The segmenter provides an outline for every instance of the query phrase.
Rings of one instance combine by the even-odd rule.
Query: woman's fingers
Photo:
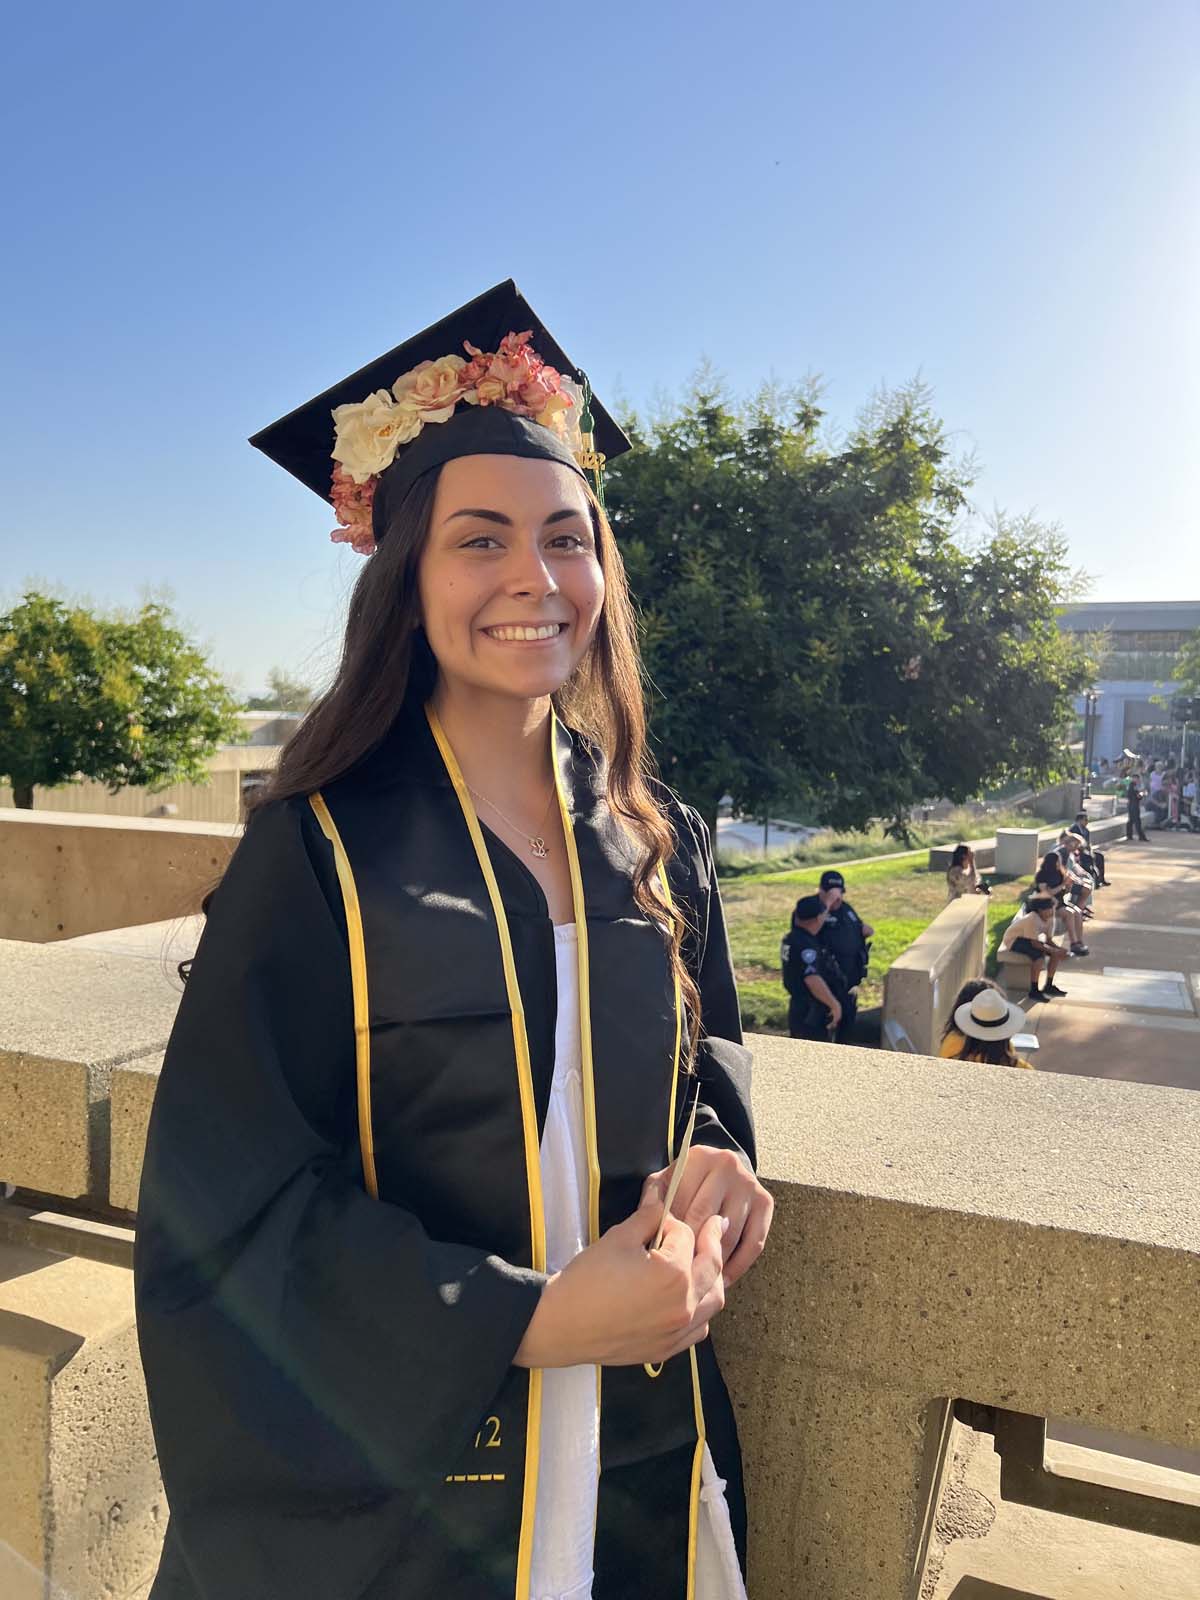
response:
[[[753,1185],[746,1183],[740,1174],[731,1175],[727,1170],[712,1168],[701,1184],[691,1205],[682,1215],[685,1222],[697,1233],[702,1228],[706,1220],[715,1215],[729,1216],[730,1225],[722,1240],[722,1255],[725,1262],[729,1260],[739,1243],[749,1216],[753,1197]]]
[[[774,1204],[772,1197],[766,1190],[760,1190],[755,1197],[738,1245],[732,1256],[725,1265],[724,1278],[726,1288],[735,1283],[762,1254],[772,1221]]]
[[[708,1336],[710,1322],[724,1307],[724,1283],[721,1252],[722,1239],[725,1231],[724,1219],[718,1216],[708,1218],[696,1239],[695,1255],[692,1263],[693,1287],[697,1300],[689,1326],[679,1334],[661,1359],[668,1359],[690,1348]]]
[[[669,1182],[670,1168],[666,1168],[648,1175],[644,1182],[639,1204],[639,1208],[649,1203],[653,1200],[660,1204],[664,1201]]]

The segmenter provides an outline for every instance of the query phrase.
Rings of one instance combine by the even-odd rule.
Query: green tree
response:
[[[17,807],[32,807],[34,785],[54,785],[80,778],[104,782],[113,793],[126,786],[161,788],[172,782],[206,780],[208,756],[237,732],[236,702],[201,651],[175,625],[169,608],[161,602],[147,603],[135,612],[103,615],[31,590],[14,609],[0,615],[0,772],[11,782]]]
[[[273,710],[284,712],[301,712],[308,709],[314,697],[314,692],[310,686],[289,677],[283,669],[273,666],[267,674],[269,690],[268,695],[251,697],[245,701],[245,709],[258,711]]]
[[[1197,630],[1184,644],[1173,670],[1173,678],[1179,682],[1180,688],[1179,692],[1188,695],[1200,695],[1200,630]]]
[[[747,814],[760,814],[783,800],[836,827],[859,827],[874,815],[890,819],[900,832],[911,805],[934,794],[960,799],[1015,771],[1043,777],[1065,766],[1064,732],[1087,670],[1054,621],[1066,580],[1062,540],[1030,523],[999,526],[971,551],[959,539],[970,474],[953,456],[921,385],[878,397],[849,438],[836,448],[823,441],[814,395],[766,389],[743,411],[731,405],[705,373],[684,406],[647,428],[628,421],[637,447],[610,468],[608,500],[641,614],[654,744],[664,775],[714,823],[717,801],[727,791]]]

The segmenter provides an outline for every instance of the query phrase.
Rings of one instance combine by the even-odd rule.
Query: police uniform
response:
[[[843,1043],[853,1032],[857,1009],[857,996],[847,991],[855,989],[865,976],[868,963],[868,951],[861,918],[844,898],[838,908],[827,913],[825,922],[816,939],[834,959],[842,975],[847,992],[842,1000],[842,1018],[837,1031],[837,1039]]]
[[[836,958],[821,941],[820,936],[811,934],[802,928],[792,928],[783,938],[781,945],[782,980],[790,996],[788,1021],[790,1037],[826,1041],[829,1036],[829,1010],[808,988],[805,979],[814,976],[821,977],[844,1008],[847,1004],[847,983]]]

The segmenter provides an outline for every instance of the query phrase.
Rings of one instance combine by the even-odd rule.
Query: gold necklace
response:
[[[483,801],[490,807],[517,833],[526,837],[532,854],[539,858],[546,858],[550,853],[544,837],[541,833],[532,835],[515,823],[492,800],[467,784],[469,792],[478,799]],[[544,826],[546,816],[549,814],[556,790],[552,786],[546,809],[540,824]]]

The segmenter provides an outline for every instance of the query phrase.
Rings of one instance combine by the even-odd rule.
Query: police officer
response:
[[[827,913],[820,935],[820,941],[835,959],[844,977],[847,992],[837,1033],[838,1042],[846,1042],[853,1034],[857,1010],[857,991],[866,974],[869,957],[867,942],[874,936],[872,925],[865,924],[844,896],[844,877],[837,870],[827,870],[820,878],[819,898]]]
[[[818,895],[809,895],[798,900],[793,912],[791,928],[781,942],[782,980],[789,994],[789,1032],[792,1038],[827,1040],[841,1022],[846,994],[846,984],[836,959],[818,938],[827,913]]]

